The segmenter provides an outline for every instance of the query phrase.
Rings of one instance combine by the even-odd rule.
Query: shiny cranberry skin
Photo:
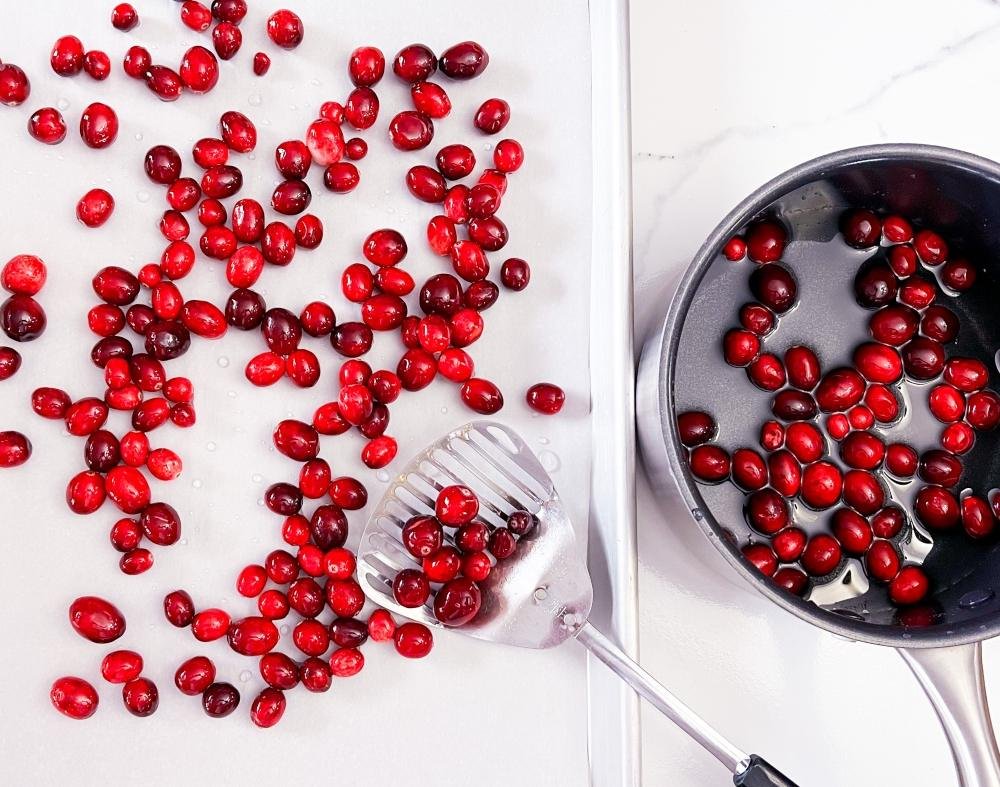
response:
[[[298,649],[307,656],[319,657],[323,655],[329,647],[329,635],[326,626],[313,619],[305,619],[296,624],[292,633],[293,642]]]
[[[971,289],[977,278],[977,269],[966,260],[950,260],[943,265],[941,272],[941,281],[944,286],[956,292],[963,292]]]
[[[221,22],[212,30],[212,38],[213,46],[220,59],[229,60],[234,57],[241,47],[243,40],[242,32],[236,25],[226,22]]]
[[[882,225],[877,215],[870,210],[862,209],[856,209],[847,212],[841,217],[840,229],[846,243],[853,248],[860,249],[870,248],[879,244],[882,232]]]
[[[889,583],[889,595],[893,603],[900,605],[910,605],[915,604],[923,600],[929,589],[929,581],[923,569],[914,565],[909,565],[901,568],[899,572]]]
[[[959,390],[970,394],[985,387],[989,381],[989,370],[982,361],[972,358],[955,356],[947,360],[944,369],[944,380]]]
[[[104,644],[115,641],[125,633],[126,621],[121,612],[110,602],[95,596],[82,596],[73,601],[69,608],[69,620],[74,630],[83,637],[95,643]]]
[[[28,131],[33,138],[45,144],[56,144],[65,139],[67,127],[63,116],[57,109],[50,107],[45,107],[32,114],[28,121]]]
[[[807,542],[807,537],[804,531],[796,527],[788,527],[773,536],[772,545],[775,554],[780,561],[786,563],[798,560],[802,554]]]
[[[422,624],[413,622],[408,622],[400,625],[395,630],[393,638],[396,651],[401,655],[407,658],[423,658],[429,654],[433,646],[433,636],[429,628]]]
[[[941,383],[932,388],[928,397],[929,408],[934,416],[943,423],[952,423],[960,420],[964,414],[966,405],[965,396],[955,387],[946,383]]]
[[[80,127],[80,133],[83,140],[88,147],[99,149],[107,147],[114,142],[118,134],[119,122],[116,114],[110,106],[102,103],[92,103],[84,111],[81,116]]]
[[[430,586],[427,579],[421,571],[412,569],[404,569],[397,574],[392,584],[394,600],[402,606],[409,608],[416,608],[422,606],[430,596]]]
[[[30,94],[30,83],[24,71],[19,67],[10,63],[0,64],[0,102],[8,106],[16,106],[22,104]]]
[[[370,128],[377,120],[380,106],[378,97],[371,88],[363,87],[357,87],[349,95],[343,110],[343,117],[355,129],[362,130]],[[346,143],[343,151],[346,152]]]
[[[865,566],[869,577],[876,581],[889,582],[899,573],[900,565],[900,559],[895,547],[888,541],[876,540],[865,555]]]
[[[889,346],[873,342],[868,342],[860,345],[854,350],[853,361],[855,368],[871,383],[891,384],[897,382],[903,375],[903,363],[898,351]]]
[[[855,370],[850,368],[839,368],[830,371],[824,376],[815,392],[815,396],[820,409],[824,412],[842,412],[852,407],[861,401],[865,388],[865,382],[861,375]]]
[[[741,236],[734,236],[727,241],[723,248],[723,254],[730,262],[736,262],[745,258],[747,250],[746,242]]]
[[[774,553],[770,547],[765,544],[747,544],[741,550],[744,557],[762,574],[769,577],[774,575],[778,567],[778,562]]]
[[[863,515],[868,516],[881,509],[885,501],[885,492],[875,475],[867,471],[853,469],[847,471],[843,477],[843,499],[845,503],[853,508]]]
[[[748,523],[757,531],[766,534],[776,533],[785,527],[789,521],[789,511],[787,503],[778,493],[771,489],[762,489],[752,493],[747,499],[745,513]]]
[[[814,419],[818,412],[817,406],[813,397],[806,392],[786,389],[778,392],[772,400],[771,407],[773,414],[778,418],[784,421],[802,421]]]
[[[146,74],[152,64],[151,56],[148,50],[140,46],[132,46],[127,51],[123,60],[123,70],[130,77],[136,79],[145,79]]]
[[[946,260],[948,255],[948,245],[941,236],[930,230],[925,229],[917,231],[914,241],[914,246],[922,261],[929,266],[937,266]]]
[[[433,123],[429,117],[419,111],[405,111],[398,113],[389,123],[389,134],[392,144],[398,149],[404,151],[420,150],[430,144],[434,134]]]
[[[801,563],[804,569],[812,576],[818,577],[828,575],[839,565],[842,554],[841,546],[837,539],[827,533],[819,533],[809,539],[801,558]]]
[[[438,68],[438,62],[432,51],[427,47],[421,44],[412,44],[402,49],[396,56],[393,63],[393,72],[403,81],[411,84],[424,81],[430,77]]]
[[[356,479],[348,477],[335,478],[331,485],[329,493],[334,504],[345,510],[358,510],[366,506],[368,497],[367,491],[363,484]]]
[[[228,164],[216,167],[210,167],[203,175],[200,184],[205,196],[216,199],[222,199],[232,196],[242,188],[243,180],[241,170]]]
[[[57,39],[50,53],[50,64],[54,72],[61,76],[74,76],[80,73],[83,68],[83,64],[85,51],[82,42],[76,36],[68,35]]]
[[[146,717],[152,715],[158,707],[159,697],[157,686],[150,679],[143,677],[138,677],[126,683],[123,687],[123,701],[127,710],[133,715],[139,717]]]
[[[436,170],[430,167],[419,165],[409,169],[406,176],[406,185],[411,194],[422,201],[432,203],[437,203],[443,200],[446,190],[446,186],[443,176]]]
[[[194,615],[191,626],[193,636],[199,641],[204,642],[214,641],[226,635],[231,623],[230,616],[223,610],[216,608],[210,608],[201,611]]]
[[[936,290],[934,282],[921,276],[915,276],[905,281],[900,287],[898,297],[901,302],[915,309],[921,310],[931,305],[936,300]]]
[[[263,321],[266,310],[266,305],[262,296],[252,290],[244,289],[236,289],[228,298],[225,310],[227,323],[241,330],[251,330],[260,326]]]
[[[295,687],[300,682],[300,673],[298,665],[288,656],[279,652],[271,652],[261,657],[259,665],[260,673],[265,682],[272,688],[283,690],[289,690]]]
[[[436,499],[435,512],[439,521],[446,526],[457,527],[472,521],[479,512],[479,500],[470,488],[460,485],[451,485],[440,490]]]
[[[170,102],[178,99],[183,91],[184,85],[179,74],[171,68],[160,65],[151,65],[145,74],[145,81],[148,88],[162,101]]]
[[[124,466],[114,468],[108,472],[105,482],[108,496],[124,514],[136,514],[143,510],[149,505],[151,493],[148,483],[140,471],[135,468]]]
[[[167,594],[164,599],[164,613],[167,620],[176,627],[182,628],[191,624],[195,614],[194,604],[189,594],[182,590],[176,590]]]
[[[376,47],[367,46],[355,49],[351,54],[348,64],[349,75],[353,84],[357,86],[370,87],[380,81],[384,74],[385,66],[385,59],[383,53]]]
[[[962,499],[960,506],[962,525],[967,534],[973,538],[982,538],[988,536],[995,530],[996,520],[992,512],[990,504],[982,498],[974,495],[970,495]]]
[[[747,250],[750,259],[757,263],[770,263],[779,260],[783,254],[787,239],[787,232],[782,224],[775,220],[763,220],[750,225],[746,234]]]
[[[275,44],[284,49],[294,49],[303,41],[304,29],[301,19],[292,11],[285,9],[280,9],[272,14],[268,19],[266,25],[266,30],[269,37]]]
[[[0,381],[7,380],[14,376],[19,369],[22,362],[21,355],[14,349],[10,347],[0,347]]]
[[[991,390],[983,390],[968,395],[966,419],[971,426],[980,431],[986,431],[995,428],[1000,421],[1000,396]]]
[[[300,669],[302,685],[311,692],[326,692],[332,683],[332,675],[328,664],[323,660],[317,657],[309,657],[302,664]]]
[[[716,422],[710,414],[700,411],[687,411],[678,415],[677,419],[678,435],[683,445],[691,447],[709,442],[716,436],[718,429]]]
[[[728,478],[731,466],[731,459],[724,449],[715,445],[707,444],[697,446],[691,451],[689,463],[692,473],[701,481],[708,483],[718,483]]]
[[[98,694],[92,685],[87,681],[81,678],[70,676],[65,676],[54,681],[50,690],[50,700],[53,706],[62,714],[72,719],[81,720],[89,718],[96,712],[99,702]]]
[[[240,701],[240,695],[237,689],[229,683],[223,682],[217,682],[208,686],[202,694],[202,707],[206,714],[214,718],[221,718],[229,715],[234,712]]]
[[[823,460],[807,465],[803,471],[801,494],[802,500],[811,508],[820,510],[832,507],[839,501],[844,484],[844,478],[837,466],[828,461]]]
[[[780,314],[789,310],[795,303],[797,296],[797,284],[795,278],[787,268],[779,265],[764,265],[754,270],[749,281],[751,291],[758,300],[772,311]]]
[[[954,495],[946,489],[936,486],[925,486],[918,491],[914,504],[914,512],[920,522],[932,530],[938,530],[949,529],[957,526],[960,520],[960,506]]]
[[[887,257],[889,267],[898,278],[906,278],[912,275],[917,271],[918,265],[918,258],[915,250],[910,245],[902,245],[893,247],[889,251]]]
[[[98,81],[102,81],[110,75],[111,67],[111,60],[105,52],[96,50],[86,52],[83,67],[85,72],[92,78]]]
[[[338,325],[330,335],[332,346],[337,352],[346,357],[358,357],[368,352],[371,348],[373,337],[371,328],[361,322],[346,322]]]
[[[456,180],[467,176],[473,171],[476,161],[474,153],[468,146],[461,144],[454,144],[443,147],[436,156],[436,165],[441,174],[449,180]]]
[[[947,425],[942,431],[939,440],[941,447],[954,454],[959,455],[967,453],[973,446],[975,442],[975,431],[969,424],[962,422]]]
[[[271,199],[271,206],[275,211],[284,215],[296,215],[303,212],[309,205],[312,197],[311,192],[307,184],[300,180],[287,180],[276,186]]]
[[[802,471],[797,459],[790,451],[782,449],[771,454],[767,461],[767,473],[772,487],[784,497],[791,498],[798,494],[801,488]]]
[[[478,613],[482,603],[481,594],[478,586],[472,579],[461,577],[445,583],[435,594],[434,605],[435,618],[447,626],[461,626],[471,621]]]
[[[892,505],[884,508],[874,514],[871,519],[871,529],[874,535],[879,538],[890,539],[895,537],[902,529],[906,521],[906,516],[900,507]]]
[[[813,350],[806,346],[796,345],[785,351],[784,362],[789,382],[792,386],[803,391],[810,391],[818,384],[820,377],[820,362]]]
[[[394,266],[403,260],[407,253],[407,245],[405,239],[398,231],[391,229],[381,229],[373,232],[365,239],[362,248],[363,253],[366,259],[379,266]]]
[[[441,54],[439,62],[441,71],[451,78],[458,80],[467,80],[476,77],[486,69],[489,63],[489,55],[481,45],[471,40],[454,45]]]
[[[503,406],[504,402],[502,394],[497,386],[489,380],[472,377],[463,384],[460,390],[461,399],[468,407],[476,412],[489,415],[498,412]]]
[[[246,0],[213,0],[211,8],[212,17],[222,22],[226,22],[237,25],[245,18],[248,8]]]
[[[739,367],[745,367],[758,357],[760,350],[760,340],[755,334],[743,329],[731,329],[723,336],[723,356],[727,364]]]
[[[175,149],[166,145],[157,145],[149,149],[145,157],[144,166],[147,175],[153,182],[164,185],[170,185],[179,178],[182,166],[180,157]]]
[[[421,390],[431,383],[437,371],[437,365],[433,355],[421,349],[412,349],[404,353],[397,366],[396,373],[399,378],[404,389],[410,391]]]
[[[12,468],[24,464],[31,457],[32,449],[30,441],[21,433],[14,431],[0,431],[0,468]]]
[[[565,393],[560,387],[550,383],[537,383],[529,388],[526,394],[526,402],[531,408],[540,413],[550,415],[558,413],[563,407],[565,400]]]
[[[776,421],[771,420],[766,422],[762,425],[759,440],[761,446],[767,451],[776,451],[784,445],[785,435],[785,427]]]
[[[183,24],[196,32],[203,32],[208,29],[212,21],[212,15],[208,7],[197,0],[184,0],[181,7],[180,17]]]
[[[873,541],[873,529],[865,518],[853,510],[842,508],[834,512],[831,524],[831,528],[835,538],[842,546],[844,551],[851,555],[860,556],[864,554]]]
[[[107,654],[101,662],[101,673],[103,678],[111,684],[124,684],[138,677],[143,669],[143,660],[140,654],[129,650],[117,650]]]
[[[920,318],[920,330],[923,335],[929,338],[942,343],[950,343],[958,336],[959,322],[957,316],[945,306],[935,304],[928,307]]]
[[[410,554],[419,559],[429,556],[441,548],[443,541],[443,532],[440,524],[434,517],[426,516],[416,516],[407,521],[402,531],[402,542]]]
[[[186,51],[181,62],[178,75],[185,88],[195,93],[205,93],[211,90],[217,83],[219,74],[218,62],[214,54],[202,46],[194,46]],[[219,47],[220,30],[228,29],[220,25],[213,33],[213,39],[220,56],[228,60],[227,53],[231,57],[228,46]],[[238,35],[239,31],[232,27]]]
[[[262,728],[270,728],[277,724],[283,716],[286,706],[286,701],[284,692],[271,686],[262,690],[254,700],[251,706],[250,717],[255,726]]]
[[[274,623],[264,617],[248,617],[241,620],[231,622],[227,633],[230,646],[236,652],[246,656],[260,656],[270,651],[277,645],[279,638],[279,632]]]
[[[848,466],[855,469],[874,470],[880,466],[885,456],[885,446],[879,437],[869,432],[860,431],[850,433],[845,437],[840,446],[840,456]]]
[[[854,282],[855,297],[858,304],[866,308],[878,308],[883,307],[895,300],[898,288],[898,284],[895,274],[885,263],[876,262],[863,265],[856,276]]]
[[[731,473],[734,483],[741,488],[748,491],[753,491],[764,487],[768,481],[768,472],[767,465],[761,456],[754,449],[744,448],[738,448],[733,452]]]
[[[261,334],[270,350],[280,355],[288,355],[299,347],[302,336],[302,327],[298,318],[291,312],[283,308],[272,308],[265,313],[261,328]]]
[[[340,125],[333,121],[321,118],[311,123],[307,130],[306,137],[306,145],[311,156],[317,165],[325,167],[339,162],[343,156],[344,150],[344,140]]]
[[[747,377],[759,388],[769,391],[776,391],[786,384],[786,373],[780,358],[770,353],[763,353],[747,366]]]
[[[962,463],[951,453],[938,449],[927,450],[921,457],[918,467],[918,474],[920,478],[930,484],[945,487],[953,487],[958,484],[963,470]]]
[[[230,110],[222,114],[220,118],[220,131],[222,139],[231,150],[241,153],[249,153],[255,148],[257,141],[257,130],[252,121],[242,113]]]
[[[99,509],[104,502],[106,494],[102,477],[97,473],[91,472],[80,472],[71,479],[67,486],[66,495],[67,504],[73,513],[84,515],[90,514]],[[4,452],[10,454],[10,448]]]
[[[308,147],[305,143],[298,140],[289,140],[278,145],[275,151],[275,161],[277,169],[285,178],[300,179],[306,177],[312,162],[312,156]]]
[[[943,347],[939,342],[923,337],[916,337],[901,348],[901,352],[905,371],[908,377],[919,381],[930,380],[941,374],[945,366],[945,355]]]
[[[129,3],[120,3],[113,8],[111,19],[112,25],[117,29],[124,32],[134,29],[139,23],[139,17],[134,7]]]
[[[523,148],[520,143],[512,139],[506,139],[500,141],[495,147],[493,155],[494,165],[496,169],[502,173],[508,173],[517,171],[522,166],[524,159],[524,153]]]

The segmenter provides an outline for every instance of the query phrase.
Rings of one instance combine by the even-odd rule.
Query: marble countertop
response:
[[[1000,117],[991,90],[1000,80],[1000,6],[984,0],[806,3],[784,0],[756,3],[715,0],[679,5],[650,0],[633,0],[631,8],[635,225],[636,332],[640,342],[666,308],[680,274],[718,220],[754,188],[789,167],[828,151],[874,142],[922,142],[951,146],[1000,160]],[[914,784],[948,787],[957,784],[946,743],[931,706],[899,656],[890,649],[843,641],[788,615],[728,573],[679,500],[654,500],[643,477],[639,479],[639,552],[642,661],[738,745],[759,752],[808,787]],[[684,787],[727,783],[717,763],[664,719],[643,709],[643,771],[645,784]],[[1000,707],[1000,646],[984,645],[985,670],[993,704]]]

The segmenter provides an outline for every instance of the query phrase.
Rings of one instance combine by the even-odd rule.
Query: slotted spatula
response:
[[[392,592],[392,579],[401,569],[421,567],[401,543],[401,530],[409,517],[433,514],[438,490],[452,484],[462,484],[473,490],[480,499],[480,519],[492,528],[504,525],[509,514],[521,509],[537,516],[537,526],[519,541],[514,557],[498,563],[482,586],[482,607],[475,619],[456,630],[480,639],[523,647],[548,648],[574,637],[649,702],[724,764],[734,775],[734,784],[749,787],[795,787],[794,783],[759,756],[746,754],[723,737],[588,622],[593,596],[591,580],[576,543],[574,531],[553,484],[537,457],[517,434],[497,422],[478,421],[455,430],[417,456],[392,483],[364,530],[359,548],[358,575],[366,594],[376,603],[404,617],[440,628],[430,602],[416,610],[396,604]]]

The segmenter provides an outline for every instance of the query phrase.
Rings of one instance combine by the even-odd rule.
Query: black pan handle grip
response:
[[[749,768],[734,777],[734,784],[738,787],[797,787],[796,783],[779,771],[758,755],[750,755]]]

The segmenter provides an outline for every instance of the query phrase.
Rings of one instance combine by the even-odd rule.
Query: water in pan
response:
[[[798,279],[798,302],[792,311],[781,317],[777,329],[763,341],[765,350],[781,356],[788,347],[802,343],[816,350],[824,371],[850,363],[854,346],[871,338],[866,326],[872,313],[855,303],[852,282],[859,267],[879,250],[851,250],[836,232],[843,208],[831,206],[830,194],[805,189],[784,199],[779,211],[791,229],[791,241],[782,259]],[[737,326],[739,305],[753,300],[747,282],[756,265],[748,260],[733,264],[720,255],[703,278],[686,318],[676,360],[674,394],[676,412],[701,408],[713,414],[719,426],[718,444],[730,451],[742,446],[759,449],[760,426],[773,416],[770,410],[771,393],[756,388],[741,369],[728,366],[722,358],[721,339],[727,329]],[[811,583],[806,598],[830,610],[883,623],[891,622],[894,612],[883,586],[870,584],[859,560],[846,557],[832,574]],[[952,542],[967,540],[962,532],[931,536],[912,516],[912,501],[921,484],[920,480],[898,483],[879,473],[887,492],[887,502],[894,501],[907,511],[909,523],[896,540],[905,562],[925,565],[934,583],[942,552],[949,552]],[[937,446],[942,425],[929,412],[926,392],[935,384],[905,381],[900,387],[903,416],[897,423],[873,429],[887,443],[906,442],[920,452]],[[732,532],[738,547],[754,536],[743,515],[745,495],[730,482],[714,486],[698,484],[706,505],[720,525]],[[957,344],[948,347],[948,353],[984,357],[995,369],[996,342],[981,330],[969,304],[972,294],[954,299],[941,290],[938,295],[963,321]],[[979,434],[974,452],[963,458],[968,468],[981,468],[964,473],[958,492],[973,486],[981,495],[997,484],[987,482],[993,461],[980,465],[977,459],[994,456],[995,438]],[[795,499],[791,504],[794,523],[810,534],[828,531],[833,509],[816,513]],[[966,595],[992,591],[973,588],[955,588],[955,601],[964,609],[971,608],[960,600]],[[945,575],[955,587],[973,570],[957,573],[952,565]],[[840,464],[836,443],[827,437],[827,456]],[[934,589],[940,601],[943,589],[939,581]],[[942,546],[931,553],[937,539]],[[959,548],[966,554],[968,543]]]

